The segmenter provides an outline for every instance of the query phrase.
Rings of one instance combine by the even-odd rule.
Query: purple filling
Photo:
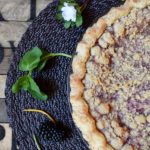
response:
[[[146,104],[145,101],[143,105],[143,103],[139,101],[134,99],[133,101],[133,99],[129,99],[128,102],[127,107],[130,113],[135,114],[137,113],[142,114],[144,113],[144,104]]]

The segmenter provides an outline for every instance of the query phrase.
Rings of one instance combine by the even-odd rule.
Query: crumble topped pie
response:
[[[83,136],[88,143],[90,149],[95,150],[149,150],[150,148],[150,0],[126,0],[125,4],[117,8],[112,8],[109,13],[98,20],[92,27],[88,28],[82,39],[78,44],[77,49],[77,55],[74,57],[72,65],[73,73],[70,77],[70,87],[71,85],[70,99],[73,111],[73,118],[76,124],[82,132]]]

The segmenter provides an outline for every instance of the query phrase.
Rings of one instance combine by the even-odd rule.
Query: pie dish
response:
[[[82,40],[78,44],[76,50],[77,54],[73,57],[72,68],[73,73],[70,76],[70,86],[71,90],[70,95],[70,100],[72,107],[72,114],[75,124],[80,130],[84,139],[88,142],[90,150],[149,150],[150,148],[150,64],[149,66],[150,58],[150,0],[128,0],[121,6],[116,8],[112,8],[106,15],[98,19],[98,20],[93,26],[88,28],[83,36]]]

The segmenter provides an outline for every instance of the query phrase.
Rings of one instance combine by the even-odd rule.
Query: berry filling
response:
[[[97,128],[101,130],[105,136],[107,140],[114,148],[119,150],[122,149],[124,150],[129,149],[150,150],[150,63],[149,65],[150,59],[150,6],[141,10],[137,9],[133,9],[129,15],[120,19],[120,20],[115,22],[112,26],[108,27],[104,34],[100,38],[95,45],[91,50],[91,55],[86,65],[87,73],[83,82],[85,86],[84,97],[89,105],[92,115],[95,119],[97,124]]]

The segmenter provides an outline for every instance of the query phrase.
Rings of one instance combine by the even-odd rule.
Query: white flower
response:
[[[75,22],[76,21],[76,17],[77,11],[74,6],[69,6],[68,3],[65,2],[64,4],[64,8],[63,6],[61,10],[62,11],[62,15],[64,19],[64,20],[69,21],[71,21]]]

